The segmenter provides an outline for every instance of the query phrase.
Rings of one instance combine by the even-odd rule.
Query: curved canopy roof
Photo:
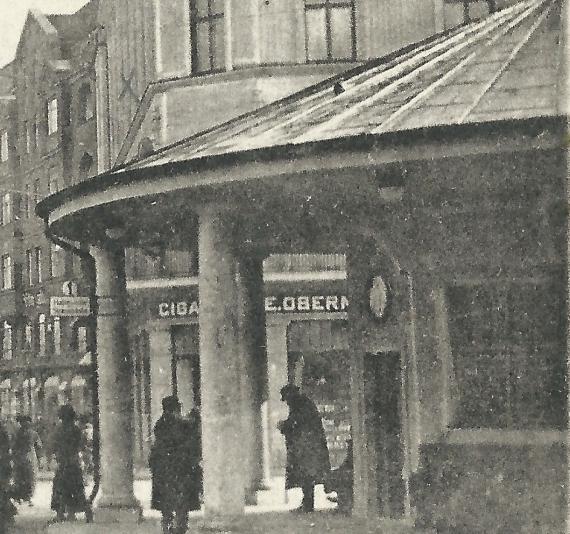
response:
[[[456,125],[565,115],[566,111],[562,72],[563,50],[561,35],[561,0],[524,0],[483,20],[453,30],[309,88],[297,94],[159,150],[144,159],[128,163],[119,170],[143,169],[167,164],[244,151],[366,135],[374,135],[447,125]]]

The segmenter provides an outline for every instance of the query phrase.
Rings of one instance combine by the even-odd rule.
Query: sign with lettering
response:
[[[319,312],[323,313],[346,312],[348,308],[348,298],[344,295],[305,295],[293,296],[287,295],[285,296],[267,296],[264,301],[266,313],[300,313]],[[198,317],[199,311],[199,304],[198,299],[189,299],[187,300],[165,300],[158,303],[156,310],[158,317],[163,318],[188,317]]]
[[[91,311],[90,301],[89,297],[56,296],[50,297],[50,312],[52,316],[70,316],[74,317],[81,316],[86,316],[90,315]]]

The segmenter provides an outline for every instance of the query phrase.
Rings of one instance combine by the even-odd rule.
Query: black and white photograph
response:
[[[569,368],[570,0],[0,0],[0,534],[570,534]]]

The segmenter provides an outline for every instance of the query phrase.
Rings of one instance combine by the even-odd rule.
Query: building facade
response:
[[[69,18],[31,15],[14,64],[14,88],[2,102],[11,123],[6,144],[15,156],[3,175],[31,200],[53,193],[38,208],[52,235],[91,254],[98,273],[94,284],[86,266],[67,254],[59,277],[42,260],[52,251],[41,221],[23,216],[13,264],[21,268],[21,291],[6,289],[1,298],[14,294],[16,313],[6,315],[5,329],[14,328],[13,361],[3,361],[3,389],[10,411],[22,407],[24,382],[55,386],[58,402],[74,398],[71,382],[88,385],[91,339],[88,320],[49,316],[49,297],[68,291],[83,296],[97,289],[97,354],[100,385],[102,452],[109,466],[102,471],[100,509],[136,509],[132,491],[133,463],[145,462],[162,395],[178,393],[186,410],[199,404],[204,419],[206,513],[213,516],[239,514],[260,488],[284,474],[285,448],[275,423],[287,414],[278,392],[283,383],[296,382],[316,400],[322,413],[333,465],[342,462],[349,435],[355,442],[355,514],[409,516],[415,508],[427,523],[467,515],[452,495],[483,502],[496,494],[516,502],[504,521],[519,517],[557,528],[563,497],[543,475],[563,472],[566,386],[562,380],[565,362],[565,255],[562,211],[564,154],[556,143],[563,106],[555,104],[560,56],[552,54],[537,73],[536,56],[558,46],[560,2],[377,2],[372,0],[283,2],[100,0]],[[59,52],[36,63],[26,59],[25,42],[53,35],[47,20],[59,36]],[[529,507],[513,498],[537,478],[545,496]],[[28,90],[23,81],[26,64],[42,65],[41,91]],[[42,124],[38,152],[28,123]],[[38,361],[19,355],[30,338]],[[468,473],[459,489],[452,485],[457,473]],[[529,464],[528,477],[516,471],[516,462]],[[223,443],[241,444],[229,452]]]

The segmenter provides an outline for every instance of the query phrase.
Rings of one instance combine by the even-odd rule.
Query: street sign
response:
[[[62,296],[52,296],[50,299],[50,312],[52,316],[87,316],[91,314],[90,297]]]

